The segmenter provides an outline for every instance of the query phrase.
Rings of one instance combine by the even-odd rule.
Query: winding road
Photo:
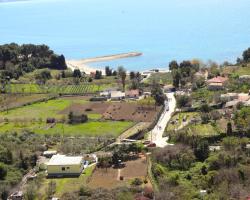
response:
[[[175,111],[176,101],[175,96],[174,98],[174,93],[166,93],[167,98],[168,96],[168,100],[165,104],[164,110],[158,122],[154,128],[149,135],[149,140],[151,140],[153,144],[154,143],[155,143],[157,147],[161,147],[162,148],[168,145],[173,145],[167,142],[169,137],[163,137],[164,131],[168,123],[171,118],[172,113]]]

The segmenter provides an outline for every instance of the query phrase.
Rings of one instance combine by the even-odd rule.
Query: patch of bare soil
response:
[[[105,113],[105,112],[109,106],[109,104],[108,103],[98,102],[93,102],[85,104],[75,103],[71,105],[59,113],[60,114],[67,114],[72,111],[73,112],[79,114],[89,114],[87,113],[101,114]]]
[[[157,117],[157,113],[160,111],[160,107],[158,107],[157,106],[156,111],[154,106],[148,107],[143,107],[135,103],[128,103],[123,102],[119,103],[113,103],[111,104],[103,115],[103,118],[107,120],[113,120],[120,121],[122,120],[140,122],[151,122]]]
[[[98,188],[102,187],[103,188],[110,189],[129,184],[129,181],[134,179],[135,178],[139,178],[144,179],[147,175],[147,162],[145,157],[139,159],[126,162],[126,166],[124,168],[118,169],[110,168],[104,169],[100,168],[96,168],[88,184],[89,188]],[[120,176],[124,176],[124,180],[120,180],[117,178],[119,174],[120,172]]]

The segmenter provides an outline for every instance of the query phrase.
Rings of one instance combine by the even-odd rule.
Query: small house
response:
[[[112,91],[111,90],[110,95],[111,100],[121,100],[125,98],[125,93],[120,91]]]
[[[239,80],[242,81],[250,81],[250,75],[241,75],[243,76],[239,76]]]
[[[215,77],[211,79],[210,78],[207,82],[207,85],[209,90],[223,90],[228,79],[228,78],[220,76],[216,76],[218,77]]]
[[[139,97],[139,90],[138,89],[136,90],[130,90],[125,92],[126,99],[127,98],[131,98],[138,99]]]
[[[100,92],[100,96],[103,97],[110,98],[110,92],[108,91],[102,91],[104,92]]]
[[[220,99],[224,102],[231,101],[237,99],[238,99],[238,93],[229,93],[225,94],[221,94]]]
[[[59,155],[55,155],[54,154],[47,164],[47,173],[49,177],[54,177],[73,176],[80,176],[84,168],[84,160],[82,156],[73,156]]]

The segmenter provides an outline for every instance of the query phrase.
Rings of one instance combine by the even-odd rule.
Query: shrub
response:
[[[143,181],[139,178],[135,178],[132,182],[131,185],[137,186],[142,185]]]
[[[7,173],[7,169],[5,165],[2,163],[0,163],[0,180],[2,180],[6,177]]]

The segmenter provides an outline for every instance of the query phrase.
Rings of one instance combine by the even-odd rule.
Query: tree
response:
[[[62,79],[63,78],[66,78],[66,75],[64,69],[61,74]]]
[[[82,77],[82,74],[80,70],[78,69],[74,69],[73,73],[73,77],[77,78],[75,77],[79,78]]]
[[[102,71],[96,70],[95,77],[95,79],[102,79]]]
[[[186,95],[179,95],[181,96],[177,96],[177,107],[180,108],[186,107],[190,105],[191,101],[190,97]]]
[[[130,80],[134,80],[135,78],[135,72],[131,71],[130,74]]]
[[[39,84],[45,84],[47,80],[48,80],[52,78],[51,74],[49,70],[42,70],[41,72],[36,74],[35,77]]]
[[[201,105],[200,111],[203,113],[209,113],[211,109],[208,104],[205,103]]]
[[[232,127],[232,123],[230,122],[227,123],[227,128],[226,132],[228,136],[231,136],[233,132]]]
[[[120,78],[122,83],[123,89],[124,92],[125,90],[126,80],[126,76],[127,76],[125,68],[124,69],[121,65],[119,68],[118,66],[118,75]]]
[[[170,62],[169,65],[169,70],[173,71],[171,70],[177,70],[179,67],[178,63],[176,63],[178,62],[174,60]]]
[[[109,66],[106,66],[105,68],[105,72],[106,76],[112,76],[112,68],[111,70]]]
[[[50,67],[52,69],[63,70],[67,69],[66,60],[65,62],[65,57],[62,55],[58,56],[58,55],[53,54],[50,59],[51,62]]]
[[[209,154],[209,145],[207,140],[201,140],[197,142],[196,143],[194,149],[194,153],[197,159],[202,162],[206,159],[208,158]]]
[[[2,163],[0,163],[0,180],[4,180],[4,178],[5,178],[7,174],[7,170],[6,166]]]
[[[159,84],[154,81],[152,85],[151,94],[155,101],[155,104],[159,106],[164,105],[166,98],[164,94],[162,89]]]
[[[221,114],[216,110],[212,110],[214,111],[211,111],[210,116],[211,114],[212,121],[213,119],[215,123],[217,123],[215,122],[221,118]]]
[[[248,49],[244,51],[242,57],[243,55],[243,61],[246,62],[250,62],[250,48],[248,48]]]
[[[203,124],[207,124],[209,122],[210,118],[210,117],[209,113],[201,113],[201,119]]]

